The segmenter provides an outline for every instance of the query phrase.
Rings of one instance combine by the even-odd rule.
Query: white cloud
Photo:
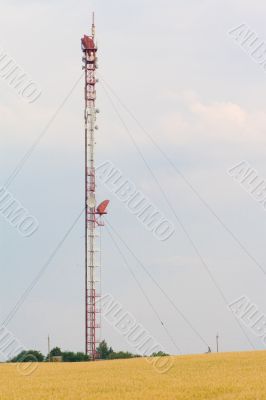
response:
[[[266,127],[266,112],[261,109],[251,110],[231,101],[203,101],[197,94],[190,92],[184,92],[175,97],[179,99],[179,104],[176,111],[172,111],[167,115],[165,114],[161,119],[160,127],[164,134],[164,139],[168,144],[181,145],[185,144],[189,145],[193,144],[197,145],[199,141],[204,141],[205,145],[211,144],[215,140],[217,144],[222,144],[226,145],[234,142],[242,145],[249,146],[255,150],[260,151],[262,143],[266,143],[265,125]]]

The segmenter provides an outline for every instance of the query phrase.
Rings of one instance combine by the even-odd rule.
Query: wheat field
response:
[[[266,352],[252,352],[246,353],[211,354],[192,356],[183,356],[173,357],[173,365],[167,373],[160,374],[144,359],[101,361],[90,363],[71,364],[67,363],[47,363],[39,364],[34,372],[28,376],[22,376],[14,364],[0,364],[0,376],[1,400],[90,400],[158,400],[205,400],[209,399],[230,400],[244,399],[249,400],[259,400],[266,399]]]

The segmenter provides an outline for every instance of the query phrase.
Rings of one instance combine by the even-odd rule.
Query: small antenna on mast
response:
[[[94,39],[95,35],[95,14],[93,11],[92,16],[92,36]]]

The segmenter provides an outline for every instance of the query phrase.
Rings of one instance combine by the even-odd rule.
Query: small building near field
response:
[[[62,362],[63,361],[63,357],[61,356],[52,356],[51,358],[51,362]]]

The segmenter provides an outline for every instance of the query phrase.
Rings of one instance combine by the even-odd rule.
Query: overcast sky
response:
[[[244,159],[266,180],[265,152],[266,148],[266,72],[229,36],[228,31],[244,23],[266,41],[265,14],[265,1],[227,0],[114,1],[110,2],[77,0],[37,1],[0,1],[0,45],[42,89],[42,95],[34,104],[28,104],[0,78],[1,168],[1,185],[6,180],[21,158],[40,134],[82,73],[80,37],[90,29],[92,7],[96,13],[99,70],[98,101],[97,164],[109,160],[148,197],[175,226],[175,234],[165,242],[158,241],[105,186],[99,183],[97,200],[111,199],[107,219],[124,239],[127,244],[204,339],[214,349],[216,332],[220,333],[221,349],[225,351],[248,350],[250,346],[205,269],[198,255],[178,223],[169,202],[189,234],[228,302],[246,294],[262,313],[266,313],[265,287],[266,277],[237,241],[266,269],[265,241],[266,231],[266,211],[226,171]],[[40,228],[31,238],[24,238],[0,216],[1,248],[0,313],[3,320],[46,261],[83,207],[84,185],[83,81],[81,80],[8,190],[39,220]],[[47,335],[51,334],[51,343],[66,349],[84,350],[84,223],[81,219],[8,327],[26,347],[47,351]],[[111,293],[162,345],[166,351],[175,354],[176,350],[130,274],[107,233],[103,228],[102,247],[102,293]],[[141,269],[135,259],[122,247],[130,265],[162,320],[183,353],[202,353],[208,349]],[[111,93],[113,105],[103,88],[103,78],[200,195],[235,236],[235,241],[180,176],[167,162],[136,123]],[[116,331],[103,320],[103,336],[114,348],[134,351]],[[128,136],[128,131],[132,134],[161,189],[156,182]],[[263,349],[263,344],[248,328],[244,328],[256,349]],[[114,104],[122,118],[124,126],[114,108]]]

